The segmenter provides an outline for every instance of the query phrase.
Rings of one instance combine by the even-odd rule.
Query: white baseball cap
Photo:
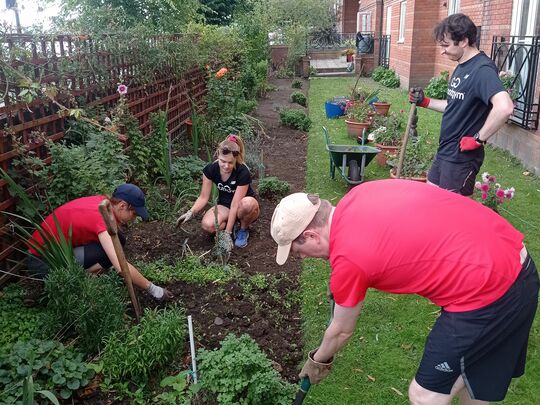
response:
[[[282,199],[279,204],[275,208],[271,223],[271,234],[273,238],[278,245],[276,261],[279,265],[283,265],[286,261],[288,257],[292,243],[306,228],[310,223],[319,209],[321,202],[317,194],[295,193]]]

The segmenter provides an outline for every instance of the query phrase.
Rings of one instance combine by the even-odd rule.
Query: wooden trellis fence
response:
[[[74,108],[74,101],[87,107],[102,105],[107,109],[114,106],[120,97],[117,91],[118,81],[130,85],[126,96],[130,111],[138,118],[140,127],[145,135],[150,131],[150,113],[165,109],[168,101],[167,125],[170,134],[175,137],[184,132],[186,121],[191,117],[191,99],[199,105],[206,91],[205,72],[199,69],[193,69],[181,75],[174,74],[171,65],[165,64],[152,73],[153,81],[142,83],[137,77],[143,64],[136,51],[122,53],[121,57],[113,50],[114,36],[107,36],[107,41],[86,36],[67,36],[39,37],[15,34],[0,38],[0,60],[5,64],[0,67],[0,127],[0,167],[7,171],[19,152],[12,145],[12,136],[16,137],[28,151],[34,151],[38,157],[49,163],[50,157],[43,141],[36,141],[35,132],[45,134],[47,139],[58,142],[64,136],[65,114],[59,113],[61,108],[53,100],[46,97],[36,98],[27,105],[17,97],[24,88],[19,79],[26,77],[43,88],[48,85],[54,85],[63,90],[55,99],[67,108]],[[21,264],[13,259],[17,244],[4,216],[0,220],[0,269],[9,272],[17,271]],[[0,180],[0,211],[15,212],[17,200],[10,196],[4,181]],[[171,46],[181,35],[149,38],[145,43],[149,48],[161,46],[165,40]],[[18,80],[12,80],[15,72],[21,73]],[[6,275],[0,273],[0,285]],[[7,65],[13,69],[9,78]]]

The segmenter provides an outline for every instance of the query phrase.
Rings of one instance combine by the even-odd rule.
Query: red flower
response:
[[[228,69],[226,68],[222,68],[215,74],[216,78],[222,78],[228,71]]]

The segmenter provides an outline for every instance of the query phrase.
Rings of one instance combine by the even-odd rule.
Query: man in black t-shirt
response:
[[[497,68],[491,59],[477,49],[475,44],[477,33],[476,26],[465,14],[453,14],[438,24],[434,29],[434,37],[441,49],[441,53],[458,64],[449,82],[447,100],[432,99],[425,97],[422,88],[412,88],[409,93],[409,100],[421,107],[443,112],[439,144],[436,156],[428,175],[428,181],[442,188],[467,196],[472,196],[476,176],[484,159],[484,145],[489,137],[498,131],[511,115],[513,110],[513,103],[498,76]]]

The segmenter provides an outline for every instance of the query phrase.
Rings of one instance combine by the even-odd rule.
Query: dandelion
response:
[[[228,71],[228,69],[226,68],[222,68],[216,72],[215,77],[218,78],[218,79],[223,77]]]
[[[120,95],[124,95],[127,94],[128,90],[128,88],[127,86],[123,84],[119,84],[117,88],[117,90]]]

